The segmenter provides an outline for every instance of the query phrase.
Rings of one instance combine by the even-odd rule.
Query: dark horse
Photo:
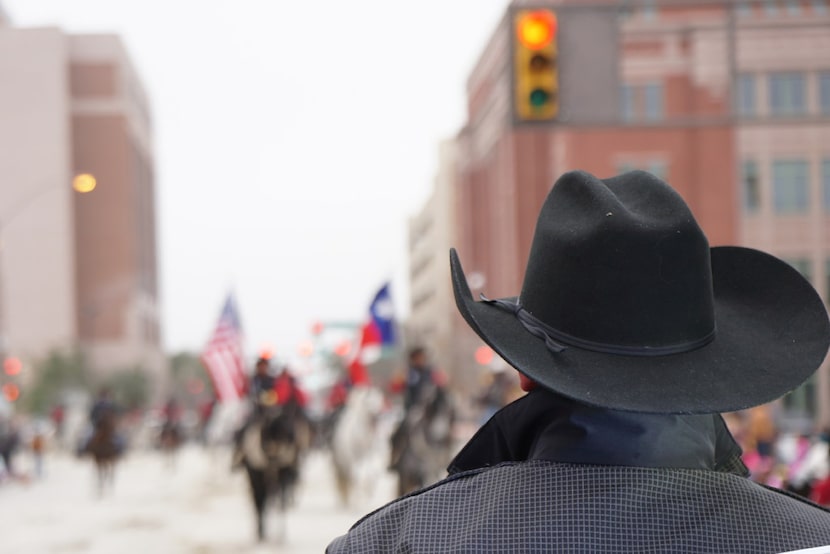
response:
[[[310,442],[310,427],[300,407],[292,402],[282,406],[278,405],[260,408],[241,432],[239,452],[248,477],[254,505],[256,512],[257,536],[261,541],[264,537],[264,515],[268,504],[273,500],[278,510],[282,515],[289,508],[299,476],[301,457]],[[281,525],[279,536],[284,537],[284,520],[280,518]]]
[[[419,489],[440,478],[452,454],[452,431],[455,420],[456,412],[452,396],[448,390],[431,384],[417,402],[405,414],[402,422],[392,438],[392,447],[395,460],[393,468],[398,475],[398,494],[401,496]]]
[[[117,427],[117,415],[110,410],[101,416],[86,445],[82,448],[81,453],[91,455],[96,465],[98,494],[102,495],[107,487],[112,488],[114,477],[114,467],[123,450]]]
[[[175,462],[176,454],[184,439],[180,426],[176,423],[172,422],[165,422],[161,429],[158,439],[158,446],[165,456],[167,465],[171,468],[175,466]]]

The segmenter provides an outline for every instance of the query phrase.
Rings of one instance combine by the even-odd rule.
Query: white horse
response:
[[[331,451],[338,491],[342,504],[348,507],[354,490],[361,490],[367,499],[373,494],[378,475],[384,473],[388,454],[387,440],[388,432],[384,427],[380,418],[384,405],[383,395],[378,388],[367,386],[354,386],[349,393],[344,407],[335,426],[332,437]]]

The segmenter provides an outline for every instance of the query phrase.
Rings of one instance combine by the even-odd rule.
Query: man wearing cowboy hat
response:
[[[667,184],[648,173],[636,171],[602,181],[584,172],[565,173],[555,184],[541,210],[520,296],[510,298],[473,300],[456,251],[450,253],[455,300],[464,319],[481,338],[521,374],[525,396],[496,413],[457,455],[445,480],[393,502],[366,517],[330,545],[329,552],[589,552],[774,553],[830,545],[830,512],[803,500],[749,481],[739,451],[719,414],[769,402],[802,384],[822,363],[830,342],[830,324],[823,303],[809,283],[793,268],[773,256],[748,248],[710,246],[686,204]]]

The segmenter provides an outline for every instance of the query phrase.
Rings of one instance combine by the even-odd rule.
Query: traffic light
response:
[[[558,112],[559,100],[558,96],[557,39],[558,20],[555,11],[548,9],[516,10],[513,20],[513,89],[516,118],[520,121],[549,121],[554,119]]]

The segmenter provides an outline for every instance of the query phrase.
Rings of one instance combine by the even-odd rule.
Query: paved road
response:
[[[244,473],[229,473],[229,454],[226,449],[207,452],[194,445],[182,450],[173,472],[157,452],[133,452],[118,467],[114,492],[100,499],[95,496],[92,463],[88,460],[77,460],[67,455],[54,454],[46,460],[46,476],[29,484],[3,483],[0,487],[0,554],[76,553],[105,554],[119,553],[188,554],[288,552],[292,553],[323,552],[330,539],[342,533],[364,513],[392,498],[395,482],[383,471],[371,498],[366,498],[350,509],[341,508],[334,495],[333,480],[326,453],[315,453],[307,460],[297,504],[287,516],[287,535],[282,543],[276,539],[278,527],[275,515],[268,522],[269,539],[259,545],[254,539],[253,517]]]

